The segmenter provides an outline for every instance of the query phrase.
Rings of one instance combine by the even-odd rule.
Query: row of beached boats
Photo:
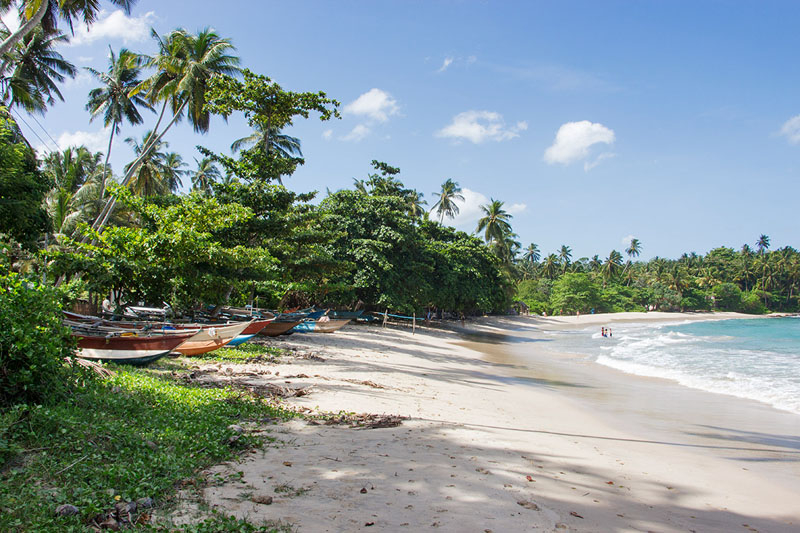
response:
[[[109,361],[140,365],[145,364],[171,353],[193,356],[204,354],[225,346],[237,346],[249,341],[257,335],[273,337],[295,333],[332,333],[361,316],[361,312],[339,312],[316,309],[296,310],[285,313],[274,313],[264,310],[245,308],[223,308],[203,316],[203,322],[173,322],[146,320],[112,320],[101,317],[64,312],[64,323],[71,328],[72,334],[77,340],[79,357],[99,361]]]

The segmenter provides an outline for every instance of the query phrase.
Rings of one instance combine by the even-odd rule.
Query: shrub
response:
[[[713,287],[713,294],[717,308],[722,310],[735,311],[739,309],[742,297],[742,291],[736,284],[730,283],[723,283]]]
[[[64,358],[74,353],[74,346],[68,329],[62,325],[60,307],[55,291],[48,287],[26,279],[15,273],[0,274],[0,407],[24,403],[45,403],[67,391],[72,381],[70,367],[64,364]]]
[[[763,314],[767,312],[767,310],[763,303],[762,294],[760,291],[751,291],[743,294],[741,301],[739,310],[742,312],[752,314]]]

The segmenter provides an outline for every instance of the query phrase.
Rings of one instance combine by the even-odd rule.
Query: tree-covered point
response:
[[[727,247],[714,248],[704,256],[695,253],[685,254],[675,260],[656,257],[648,261],[633,261],[640,253],[643,245],[635,238],[626,250],[629,260],[624,263],[620,252],[612,251],[605,260],[596,255],[592,259],[584,258],[570,263],[564,254],[550,254],[540,262],[531,256],[517,265],[521,279],[517,286],[516,299],[525,302],[534,313],[565,314],[594,310],[601,312],[656,310],[670,311],[717,310],[762,313],[769,311],[793,312],[799,310],[798,295],[800,288],[800,253],[790,246],[769,252],[769,236],[761,235],[755,244],[756,252],[747,244],[737,251]]]

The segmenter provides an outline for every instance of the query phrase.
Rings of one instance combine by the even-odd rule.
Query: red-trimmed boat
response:
[[[196,334],[196,330],[166,335],[151,335],[141,336],[137,334],[92,332],[88,330],[73,330],[72,335],[78,339],[78,356],[82,358],[99,361],[123,363],[135,365],[143,365],[156,360],[168,354]]]

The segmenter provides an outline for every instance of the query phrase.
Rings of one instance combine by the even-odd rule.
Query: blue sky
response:
[[[163,33],[180,26],[193,31],[208,26],[233,41],[245,67],[269,76],[291,91],[324,91],[344,104],[342,121],[303,120],[288,132],[300,138],[307,164],[285,183],[296,191],[341,189],[366,176],[373,158],[401,167],[401,179],[430,201],[447,177],[458,181],[468,199],[454,225],[472,232],[480,203],[491,197],[505,202],[523,246],[535,241],[546,254],[567,243],[575,258],[625,249],[624,241],[634,235],[644,243],[643,257],[676,257],[683,252],[704,253],[715,246],[753,244],[761,232],[770,235],[774,247],[798,243],[798,201],[800,190],[800,33],[796,29],[800,6],[797,2],[672,1],[538,2],[417,1],[279,2],[264,1],[190,2],[140,0],[128,19],[110,7],[88,34],[80,30],[62,53],[77,65],[105,69],[108,47],[153,52],[149,27]],[[62,149],[71,142],[86,142],[103,151],[108,139],[99,120],[90,124],[84,101],[95,82],[83,74],[63,87],[66,100],[38,119]],[[227,123],[216,120],[207,136],[196,135],[185,124],[167,133],[166,141],[193,167],[197,144],[222,152],[249,130],[238,116]],[[131,159],[130,148],[119,139],[111,154],[116,173]],[[125,127],[121,137],[141,136],[146,128]],[[54,143],[35,127],[50,147]],[[156,120],[146,116],[148,129]]]

